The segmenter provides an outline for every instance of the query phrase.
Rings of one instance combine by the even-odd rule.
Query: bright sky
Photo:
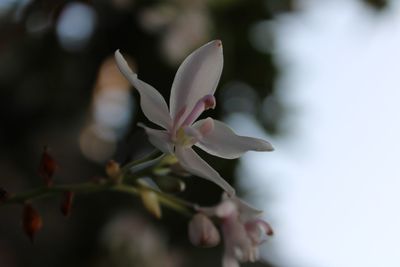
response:
[[[245,155],[240,173],[243,177],[242,182],[265,207],[266,215],[276,230],[276,235],[265,247],[266,257],[279,266],[286,267],[396,267],[400,266],[400,99],[400,3],[383,13],[378,13],[352,0],[313,1],[309,0],[300,13],[279,18],[273,27],[277,40],[275,47],[278,60],[283,72],[279,83],[282,101],[295,110],[286,122],[292,134],[284,140],[271,140],[277,151],[267,154],[253,153]],[[257,131],[252,122],[236,116],[230,123],[239,132]],[[268,198],[262,196],[262,192],[268,192]]]

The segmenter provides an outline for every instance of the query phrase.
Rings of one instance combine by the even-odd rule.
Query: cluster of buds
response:
[[[24,231],[29,238],[33,243],[35,235],[43,226],[43,220],[38,210],[34,208],[30,201],[25,202],[23,207],[22,222],[22,226]],[[46,146],[43,151],[42,156],[39,167],[39,175],[43,180],[46,187],[52,187],[54,182],[53,177],[55,173],[58,168],[58,164],[51,154],[50,155],[49,150]],[[63,194],[61,203],[60,208],[61,213],[65,216],[69,216],[71,212],[73,203],[74,193],[71,191],[67,191]],[[5,199],[8,197],[8,193],[4,190],[0,190],[0,199]]]
[[[223,200],[217,206],[209,208],[198,208],[199,213],[195,214],[189,224],[188,231],[190,240],[193,245],[205,247],[211,247],[217,245],[220,241],[220,235],[216,227],[210,218],[214,218],[218,220],[220,224],[224,240],[225,250],[223,260],[223,267],[235,267],[239,266],[239,262],[253,262],[259,259],[259,245],[266,241],[267,236],[271,236],[273,232],[269,224],[259,218],[261,212],[253,208],[249,205],[236,197],[230,197],[224,193]]]

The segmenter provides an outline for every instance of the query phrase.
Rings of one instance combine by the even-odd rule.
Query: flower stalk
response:
[[[140,197],[143,189],[143,185],[132,185],[137,179],[143,176],[152,176],[154,169],[158,167],[164,155],[153,158],[159,154],[153,152],[144,158],[127,164],[121,168],[121,172],[122,178],[120,183],[115,183],[112,179],[104,180],[101,182],[95,181],[70,184],[56,185],[49,187],[45,185],[28,191],[15,194],[11,194],[0,202],[0,207],[13,204],[19,204],[23,205],[24,203],[40,199],[53,197],[65,194],[66,192],[70,192],[76,195],[110,191],[113,192],[128,193]],[[179,198],[160,191],[149,186],[144,189],[157,195],[157,197],[160,204],[184,215],[190,216],[194,214],[195,205]]]

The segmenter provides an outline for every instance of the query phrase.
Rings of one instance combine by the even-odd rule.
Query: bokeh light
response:
[[[82,49],[86,46],[90,39],[93,33],[96,23],[97,16],[94,10],[89,6],[85,4],[77,2],[71,2],[65,6],[58,20],[56,29],[58,38],[61,46],[68,51],[77,51]]]
[[[87,125],[83,130],[80,137],[80,146],[83,154],[88,158],[97,162],[103,162],[111,158],[115,152],[117,143],[124,135],[131,123],[134,105],[130,90],[130,85],[124,77],[120,73],[116,65],[113,57],[108,57],[100,67],[92,98],[92,104]]]

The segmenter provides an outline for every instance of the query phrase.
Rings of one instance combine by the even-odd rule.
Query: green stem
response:
[[[193,215],[195,205],[173,196],[157,191],[151,188],[146,188],[145,190],[150,190],[157,194],[159,202],[163,205],[180,213],[190,217]],[[139,188],[131,186],[124,184],[120,184],[111,188],[111,190],[121,192],[123,192],[136,195],[140,195],[140,190],[144,190],[142,188]]]
[[[153,159],[160,156],[164,156],[163,155],[160,151],[156,150],[155,150],[150,153],[142,158],[128,163],[122,167],[121,172],[124,174],[131,169],[131,168],[141,164],[141,163],[145,163],[152,160]]]
[[[113,191],[127,193],[139,196],[140,191],[144,189],[125,184],[116,184],[108,183],[104,184],[92,183],[82,183],[78,184],[61,185],[49,187],[42,187],[31,190],[30,191],[14,195],[8,198],[1,203],[0,206],[4,206],[12,204],[22,204],[28,201],[49,197],[60,194],[62,192],[70,191],[75,193],[84,194],[105,191]],[[185,215],[190,216],[193,214],[194,205],[181,199],[155,190],[151,188],[147,188],[144,190],[151,190],[157,194],[159,202],[163,205]]]
[[[148,170],[154,169],[161,161],[165,156],[165,154],[163,154],[158,157],[144,162],[139,163],[135,165],[132,165],[128,168],[123,167],[122,170],[123,180],[126,182],[127,178],[131,180],[133,176],[133,182],[138,177],[145,175]]]
[[[190,216],[193,214],[195,205],[173,196],[161,192],[149,187],[145,187],[141,186],[137,187],[130,184],[143,175],[151,175],[153,170],[161,161],[166,156],[163,154],[153,152],[145,157],[127,164],[121,169],[122,182],[116,183],[110,180],[103,182],[89,182],[74,184],[57,185],[49,187],[44,186],[25,192],[9,196],[1,201],[0,202],[0,206],[3,206],[11,204],[23,204],[28,201],[59,195],[60,193],[70,191],[79,194],[84,194],[105,191],[114,191],[127,193],[140,196],[141,190],[150,190],[157,194],[159,202],[163,205],[185,215]]]
[[[100,184],[92,182],[90,183],[86,183],[63,185],[59,185],[48,187],[43,186],[23,193],[12,195],[3,201],[0,206],[11,204],[22,204],[27,201],[37,199],[44,198],[59,194],[59,193],[69,191],[76,193],[90,193],[99,191],[103,191],[109,188],[111,184]]]

